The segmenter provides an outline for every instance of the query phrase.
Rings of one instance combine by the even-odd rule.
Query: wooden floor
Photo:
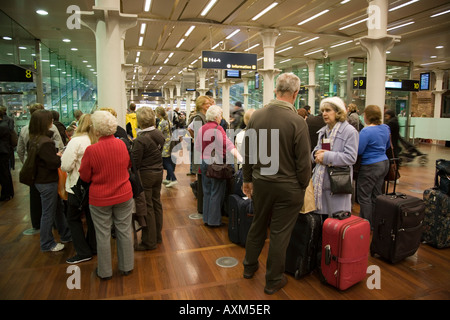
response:
[[[229,242],[227,226],[211,229],[204,226],[202,220],[189,219],[189,215],[196,212],[196,201],[188,184],[194,179],[186,174],[188,165],[178,165],[176,169],[179,184],[170,190],[163,187],[162,194],[164,214],[163,241],[155,251],[135,252],[135,268],[133,273],[126,277],[119,275],[117,267],[117,255],[113,249],[113,279],[108,281],[101,281],[94,274],[97,264],[97,259],[79,264],[81,278],[80,289],[67,289],[67,280],[72,275],[65,260],[75,253],[70,242],[63,251],[55,253],[41,253],[39,246],[39,235],[24,235],[23,231],[30,228],[28,188],[18,182],[19,166],[13,173],[15,196],[13,200],[0,203],[0,299],[36,300],[55,299],[67,300],[82,299],[220,300],[300,300],[348,300],[429,299],[450,300],[450,249],[438,250],[422,243],[416,254],[397,264],[393,265],[374,257],[369,257],[369,265],[377,265],[380,269],[381,288],[370,290],[365,280],[343,292],[321,283],[316,272],[297,280],[288,275],[288,283],[282,290],[270,296],[263,293],[268,240],[260,258],[260,268],[252,280],[242,278],[245,249]],[[417,159],[401,168],[401,177],[397,190],[421,198],[423,190],[433,185],[434,165],[437,158],[450,159],[450,148],[420,144],[421,151],[427,154],[430,160],[427,166],[419,166]],[[239,262],[235,267],[223,268],[215,264],[219,257],[235,257]],[[356,205],[353,213],[358,214],[360,208]],[[116,240],[111,240],[113,247]]]

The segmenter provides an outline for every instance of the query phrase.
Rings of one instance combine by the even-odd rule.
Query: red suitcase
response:
[[[323,225],[322,240],[322,248],[321,271],[325,281],[329,284],[341,290],[344,290],[361,281],[366,277],[370,247],[370,223],[366,220],[356,216],[352,216],[350,212],[337,212],[330,218],[326,219]]]

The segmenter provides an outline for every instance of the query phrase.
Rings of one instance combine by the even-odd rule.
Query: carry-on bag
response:
[[[425,213],[423,227],[422,241],[436,248],[445,248],[450,247],[450,197],[437,187],[424,190],[423,199],[425,203]]]
[[[375,208],[373,216],[373,226],[374,230],[370,250],[372,256],[376,254],[393,263],[398,262],[414,254],[419,247],[423,229],[423,223],[425,212],[425,204],[421,199],[400,193],[393,193],[378,196],[375,203]]]
[[[322,243],[321,272],[324,279],[327,283],[341,290],[345,290],[363,280],[366,276],[370,243],[370,223],[366,220],[353,215],[349,212],[340,211],[332,215],[332,217],[325,220],[322,231]]]
[[[305,214],[299,214],[291,236],[289,244],[286,253],[285,271],[294,275],[296,279],[298,279],[312,272],[317,267],[317,253],[320,252],[321,224],[322,222],[319,214],[311,213],[307,213]]]
[[[229,212],[228,216],[229,222],[228,229],[228,233],[230,241],[239,245],[245,246],[246,241],[249,230],[253,220],[253,204],[252,200],[245,197],[241,197],[238,195],[233,194],[229,196]]]

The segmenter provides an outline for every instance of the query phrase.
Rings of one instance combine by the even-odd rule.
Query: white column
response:
[[[222,88],[222,103],[223,117],[228,123],[230,120],[230,89],[233,83],[226,79],[223,79],[219,84]]]
[[[263,41],[264,53],[264,69],[258,70],[259,73],[263,75],[264,82],[263,87],[263,105],[267,104],[275,97],[274,90],[274,78],[281,70],[274,68],[275,48],[275,44],[279,34],[278,30],[267,29],[259,33]]]
[[[115,109],[117,113],[118,124],[125,128],[125,120],[127,105],[122,103],[126,100],[125,81],[122,66],[124,52],[123,48],[122,37],[125,31],[137,24],[137,15],[133,14],[124,14],[120,12],[120,0],[96,0],[92,12],[81,12],[82,24],[88,27],[95,33],[96,39],[96,53],[98,96],[98,103],[99,107],[110,107]]]
[[[247,110],[249,109],[248,102],[248,97],[249,95],[248,90],[248,86],[249,78],[244,78],[246,77],[242,78],[242,79],[244,86],[244,94],[243,92],[244,100],[243,107],[246,111]]]
[[[446,90],[443,90],[443,81],[444,71],[442,70],[433,70],[436,76],[435,88],[436,89],[431,92],[433,93],[435,97],[434,112],[434,118],[440,118],[441,116],[442,100],[442,94],[446,92]]]
[[[169,93],[169,104],[170,102],[169,108],[170,106],[173,111],[174,109],[174,93],[175,85],[174,87],[173,85],[168,87]]]
[[[177,82],[176,85],[176,94],[177,104],[177,108],[180,108],[181,110],[181,98],[182,100],[181,91],[181,82]]]
[[[317,113],[315,109],[315,86],[316,88],[315,79],[315,69],[317,61],[315,60],[308,60],[307,62],[309,79],[308,80],[308,85],[305,85],[306,88],[308,88],[308,104],[311,108],[311,113],[315,115]]]
[[[368,35],[359,39],[361,47],[367,52],[367,78],[366,101],[366,105],[376,105],[380,107],[383,116],[384,111],[385,97],[386,62],[386,51],[394,46],[394,43],[400,41],[400,36],[392,36],[387,34],[388,0],[374,0],[370,2],[367,10],[369,18],[367,22],[368,30]]]
[[[197,72],[199,76],[199,87],[197,90],[201,96],[205,94],[208,90],[205,85],[205,84],[207,69],[198,69]]]

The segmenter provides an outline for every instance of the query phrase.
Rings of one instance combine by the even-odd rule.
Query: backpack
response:
[[[19,181],[24,184],[30,186],[34,185],[36,175],[36,171],[37,167],[36,160],[39,150],[39,146],[38,139],[36,138],[32,140],[30,139],[28,143],[27,153],[27,157],[25,161],[19,174]]]

